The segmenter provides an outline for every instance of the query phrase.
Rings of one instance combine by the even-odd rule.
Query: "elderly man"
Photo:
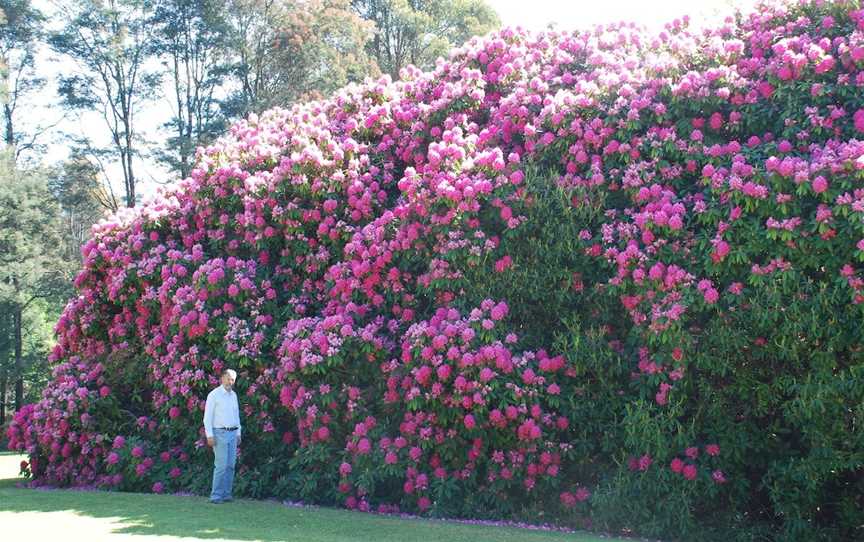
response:
[[[208,445],[214,449],[214,469],[210,502],[216,504],[232,501],[232,487],[236,461],[237,449],[241,439],[241,428],[239,414],[239,405],[237,395],[232,389],[236,379],[236,372],[231,369],[224,369],[221,374],[221,385],[210,392],[207,397],[204,416],[204,426]]]

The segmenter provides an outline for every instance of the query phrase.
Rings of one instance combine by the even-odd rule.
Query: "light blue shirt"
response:
[[[209,438],[213,437],[214,428],[237,427],[237,436],[240,437],[241,431],[239,412],[239,406],[237,395],[234,391],[226,391],[224,386],[220,385],[208,394],[205,406],[204,419],[204,425],[206,436]]]

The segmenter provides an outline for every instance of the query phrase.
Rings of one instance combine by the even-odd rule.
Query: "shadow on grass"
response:
[[[214,539],[314,542],[372,541],[381,542],[441,541],[446,542],[517,542],[567,540],[573,542],[607,542],[611,539],[593,536],[463,524],[432,520],[414,520],[324,508],[297,508],[266,501],[242,500],[227,504],[215,505],[200,497],[63,490],[34,490],[15,487],[16,479],[0,479],[0,514],[34,512],[61,512],[105,520],[112,533],[135,535],[154,535]]]

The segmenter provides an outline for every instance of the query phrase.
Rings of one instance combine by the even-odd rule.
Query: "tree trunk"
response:
[[[127,151],[126,158],[126,170],[128,171],[127,184],[127,207],[132,208],[136,206],[135,180],[133,171],[132,150],[131,129],[127,128],[126,135],[126,147]]]
[[[20,305],[16,305],[13,312],[14,342],[15,363],[14,368],[14,376],[16,380],[15,385],[15,411],[20,410],[23,405],[23,368],[22,345],[22,310]]]
[[[15,144],[14,129],[13,125],[12,112],[10,106],[8,104],[4,104],[4,114],[6,126],[4,137],[5,142],[8,148],[13,148]]]
[[[16,142],[15,143],[13,120],[13,112],[10,103],[11,96],[6,96],[3,104],[5,125],[4,140],[7,148],[13,148]],[[3,82],[4,88],[9,89],[9,72],[4,69]],[[0,60],[3,64],[3,66],[9,66],[8,56],[4,55]],[[13,150],[13,156],[15,155]]]
[[[3,366],[0,373],[0,428],[6,423],[6,410],[8,375],[8,371],[6,366]]]

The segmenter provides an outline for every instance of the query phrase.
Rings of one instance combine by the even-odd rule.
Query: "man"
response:
[[[210,502],[216,504],[232,501],[232,487],[238,446],[241,440],[241,428],[239,414],[239,406],[237,395],[232,389],[236,379],[236,371],[225,368],[221,374],[221,385],[210,392],[207,397],[204,415],[204,427],[208,445],[214,449],[214,469]]]

